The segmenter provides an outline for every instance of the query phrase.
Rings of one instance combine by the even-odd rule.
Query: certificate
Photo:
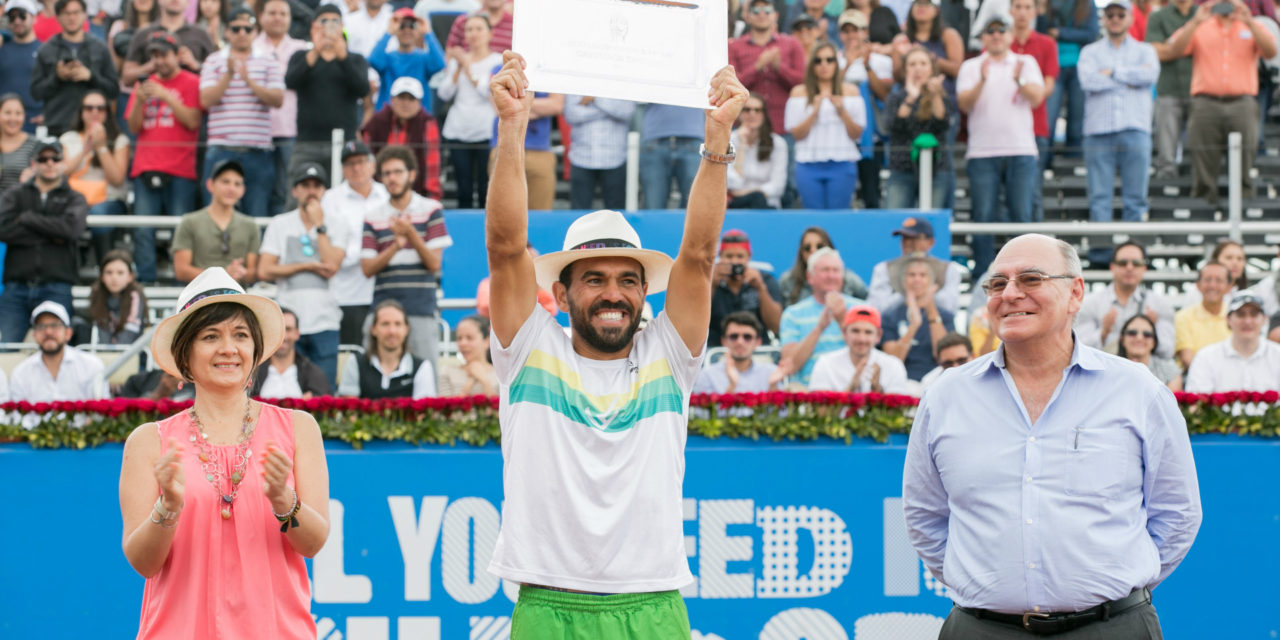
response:
[[[727,63],[727,0],[522,0],[514,3],[513,50],[523,55],[527,63],[526,73],[531,89],[536,91],[613,98],[709,109],[707,94],[711,77]]]

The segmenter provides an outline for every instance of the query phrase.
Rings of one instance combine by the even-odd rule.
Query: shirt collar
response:
[[[1100,352],[1094,349],[1083,347],[1076,333],[1072,331],[1073,348],[1071,359],[1067,368],[1069,370],[1076,367],[1086,370],[1099,371],[1106,369],[1106,364]],[[1005,344],[1002,343],[985,363],[976,366],[971,374],[974,377],[979,377],[994,368],[1002,369],[1006,368],[1005,355]]]
[[[378,371],[388,378],[394,378],[405,374],[412,373],[412,356],[407,350],[402,357],[396,370],[390,373],[382,371],[381,359],[375,355],[370,361]]]

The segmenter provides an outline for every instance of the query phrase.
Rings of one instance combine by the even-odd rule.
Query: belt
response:
[[[1192,97],[1199,98],[1204,98],[1220,102],[1231,102],[1247,98],[1252,98],[1255,96],[1243,95],[1231,95],[1223,96],[1203,94],[1198,94]]]
[[[1126,597],[1104,603],[1082,611],[1053,613],[1028,612],[1021,614],[1009,614],[956,606],[959,610],[976,618],[1018,627],[1037,635],[1053,635],[1073,630],[1098,621],[1104,621],[1151,602],[1150,589],[1144,588],[1134,591]]]

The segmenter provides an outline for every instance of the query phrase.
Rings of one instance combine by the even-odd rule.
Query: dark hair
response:
[[[869,0],[869,9],[873,11],[881,6],[880,0]],[[854,5],[854,0],[845,0],[845,10],[856,9]]]
[[[820,91],[816,74],[816,61],[819,51],[829,47],[833,55],[837,55],[838,51],[833,43],[825,40],[815,45],[809,56],[805,69],[805,74],[803,82],[806,92],[808,104],[813,104]],[[838,65],[838,55],[836,72],[831,80],[832,86],[832,94],[838,96],[843,95],[843,76]]]
[[[944,27],[940,6],[929,3],[935,10],[935,14],[931,21],[928,42],[941,42]],[[904,26],[904,30],[911,42],[916,43],[916,34],[918,30],[918,25],[914,16],[914,5],[917,0],[913,0],[911,5],[908,9],[908,15]]]
[[[125,0],[125,7],[123,17],[126,24],[133,29],[138,29],[146,25],[140,24],[140,19],[143,17],[134,6],[133,0]],[[156,23],[159,19],[160,13],[159,0],[154,0],[151,8],[145,16],[148,25]]]
[[[1132,316],[1124,322],[1120,330],[1120,337],[1117,355],[1123,358],[1128,358],[1128,354],[1124,344],[1124,333],[1135,320],[1141,320],[1147,322],[1151,327],[1153,343],[1152,348],[1153,356],[1159,346],[1159,336],[1154,323],[1145,315],[1140,313]]]
[[[220,4],[217,17],[224,26],[227,21],[227,16],[230,10],[230,0],[219,0]],[[205,19],[197,1],[197,24]]]
[[[471,322],[475,324],[480,332],[483,338],[487,341],[490,335],[490,319],[478,314],[474,314],[463,318],[458,323],[458,327],[464,322]],[[492,357],[490,349],[486,345],[485,352],[485,360],[492,365]],[[456,336],[456,326],[455,328],[455,338]]]
[[[280,309],[282,317],[286,315],[292,315],[295,319],[296,323],[298,319],[298,315],[294,311],[289,308],[281,306]]]
[[[948,333],[939,339],[934,354],[935,360],[943,350],[956,346],[963,345],[971,356],[974,353],[970,339],[966,336],[953,331]]]
[[[730,324],[735,324],[752,327],[756,332],[758,338],[763,337],[765,330],[764,326],[754,313],[747,311],[736,311],[727,315],[722,319],[721,326],[721,333],[727,333]]]
[[[388,298],[383,300],[373,307],[370,313],[370,329],[368,337],[368,347],[367,356],[371,359],[377,357],[378,347],[377,340],[373,333],[373,329],[377,322],[378,314],[383,309],[390,308],[398,310],[404,318],[406,326],[406,340],[411,329],[407,312],[402,304],[397,300]],[[402,350],[408,350],[407,341]]]
[[[385,147],[376,154],[376,171],[380,177],[384,163],[390,160],[401,160],[408,171],[416,171],[418,168],[416,159],[409,147],[402,145],[390,145]]]
[[[73,2],[80,4],[82,11],[87,11],[85,0],[57,0],[54,6],[55,15],[60,15],[69,4]]]
[[[115,101],[108,98],[100,89],[88,89],[79,102],[80,108],[73,113],[70,130],[84,133],[83,106],[87,97],[95,95],[102,97],[107,110],[104,126],[107,147],[114,151],[117,139],[121,134],[115,114]],[[102,166],[96,154],[92,153],[90,157],[91,166]]]
[[[1117,245],[1113,250],[1111,260],[1114,261],[1122,249],[1128,247],[1133,247],[1138,249],[1142,255],[1143,262],[1147,262],[1147,254],[1144,246],[1137,242],[1130,240]]]
[[[255,0],[253,7],[256,17],[257,15],[259,22],[265,9],[266,5],[274,1],[282,2],[289,11],[292,20],[293,8],[289,0]]]
[[[1244,253],[1244,248],[1242,244],[1229,238],[1221,238],[1216,243],[1211,253],[1210,258],[1211,262],[1217,262],[1221,263],[1221,255],[1228,246],[1236,246]],[[1242,270],[1241,274],[1232,284],[1237,288],[1241,290],[1245,289],[1249,287],[1249,282],[1246,270]],[[2,104],[4,99],[0,97],[0,104]]]
[[[483,21],[485,25],[488,29],[492,30],[492,25],[487,15],[483,13],[478,13],[467,16],[467,21],[474,19],[479,19]]]
[[[137,294],[140,304],[139,314],[144,326],[147,318],[147,301],[143,287],[136,280],[128,284],[119,294],[121,301],[118,318],[112,319],[107,304],[110,297],[118,294],[111,294],[102,282],[101,273],[109,263],[116,261],[124,262],[131,274],[136,274],[132,260],[132,256],[129,252],[117,249],[108,251],[99,262],[99,276],[91,287],[89,298],[89,316],[94,325],[108,327],[113,333],[117,333],[123,329],[129,317],[129,309],[125,308],[126,303],[132,299],[133,294]]]
[[[7,92],[9,93],[0,94],[0,109],[5,104],[11,101],[17,101],[19,105],[23,108],[25,115],[25,105],[22,96],[14,92]]]
[[[255,314],[246,306],[233,302],[219,302],[202,307],[192,312],[175,331],[170,348],[175,365],[184,380],[193,381],[189,367],[189,359],[192,346],[202,331],[211,326],[233,319],[242,319],[248,327],[254,345],[252,369],[256,369],[264,348],[264,341],[261,327]]]
[[[934,101],[944,101],[945,108],[945,96],[928,91],[927,84],[921,90],[921,96],[918,100],[916,111],[916,116],[919,121],[925,121],[933,119]],[[908,59],[914,55],[925,55],[931,64],[931,77],[939,73],[937,59],[932,52],[917,43],[902,56],[901,65],[904,70],[904,75]]]
[[[1227,270],[1228,281],[1230,282],[1230,269],[1223,263],[1211,260],[1202,265],[1197,272],[1197,282],[1203,277],[1206,270],[1211,267],[1219,267]]]
[[[754,91],[749,94],[749,99],[755,99],[760,101],[762,106],[761,112],[763,117],[759,133],[759,138],[757,142],[757,160],[761,162],[769,161],[774,147],[772,137],[773,130],[771,120],[768,113],[767,106],[768,104],[764,97]]]
[[[803,257],[804,237],[812,233],[820,236],[825,244],[833,249],[836,248],[828,232],[817,226],[812,226],[805,229],[801,236],[796,255],[796,260],[789,273],[796,284],[791,294],[790,299],[785,301],[785,307],[793,304],[799,300],[801,290],[806,282],[807,266]]]

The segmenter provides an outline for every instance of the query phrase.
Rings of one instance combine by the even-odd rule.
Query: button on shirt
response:
[[[56,380],[44,364],[41,353],[36,353],[19,363],[13,370],[10,388],[10,400],[17,402],[23,401],[32,402],[76,401],[97,399],[104,396],[95,388],[97,380],[104,370],[103,362],[98,358],[70,346],[65,345]]]
[[[1153,101],[1151,88],[1158,78],[1160,71],[1160,64],[1154,47],[1127,35],[1119,46],[1113,45],[1109,39],[1099,40],[1082,48],[1077,68],[1080,82],[1085,94],[1083,133],[1089,136],[1131,130],[1150,132]]]
[[[1255,351],[1247,356],[1238,352],[1230,339],[1206,346],[1197,353],[1188,370],[1185,391],[1193,393],[1211,393],[1229,391],[1264,391],[1280,389],[1280,345],[1271,342],[1264,337]]]
[[[1186,426],[1172,393],[1142,366],[1081,345],[1076,341],[1068,367],[1039,419],[1032,425],[1004,359],[1004,347],[942,376],[922,400],[912,427],[904,472],[903,501],[909,537],[930,571],[950,587],[955,604],[1007,613],[1077,611],[1128,595],[1133,589],[1158,585],[1179,565],[1193,542],[1202,519],[1198,483]]]

